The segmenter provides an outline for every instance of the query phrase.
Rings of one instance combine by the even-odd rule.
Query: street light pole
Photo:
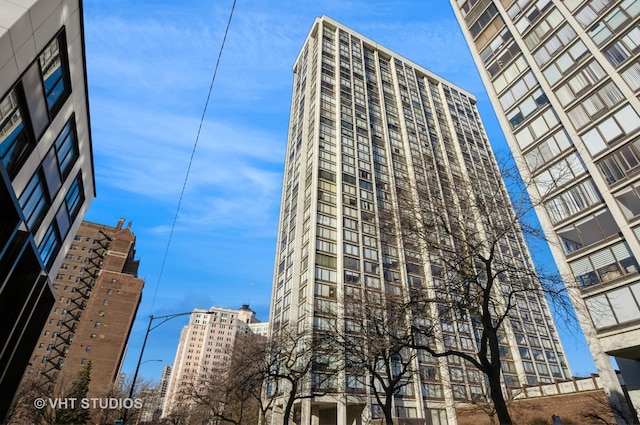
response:
[[[149,321],[138,360],[131,385],[128,396],[131,401],[135,389],[135,385],[143,357],[149,333],[161,325],[174,318],[193,314],[193,312],[185,312],[168,315],[158,316],[149,315]],[[122,416],[121,424],[125,424],[129,408],[124,408]],[[162,319],[159,323],[153,325],[153,321],[157,319]],[[203,314],[212,314],[212,312],[207,312]]]

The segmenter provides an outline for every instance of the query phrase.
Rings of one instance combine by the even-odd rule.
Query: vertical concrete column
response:
[[[267,422],[271,425],[275,425],[282,422],[282,413],[281,404],[275,404],[270,416],[270,420]]]
[[[336,404],[337,411],[336,420],[336,424],[339,425],[347,425],[347,409],[346,402],[343,400],[339,400]]]

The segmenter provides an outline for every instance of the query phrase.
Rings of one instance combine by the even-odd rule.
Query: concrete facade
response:
[[[89,113],[87,94],[83,31],[82,3],[77,0],[0,0],[0,185],[0,302],[0,394],[0,420],[3,419],[54,301],[50,275],[60,267],[64,253],[70,245],[90,202],[95,196]]]
[[[640,201],[638,175],[640,116],[640,66],[638,59],[640,48],[640,2],[633,0],[610,1],[558,0],[526,1],[452,0],[451,4],[460,23],[511,149],[533,200],[537,203],[537,214],[548,238],[553,256],[566,281],[567,287],[605,388],[613,403],[622,403],[624,398],[609,356],[615,357],[636,410],[640,408],[640,285],[638,260],[640,253]]]
[[[292,100],[271,304],[271,336],[285,326],[322,333],[324,324],[344,320],[346,294],[401,294],[416,285],[433,289],[441,279],[437,261],[420,244],[393,227],[403,213],[400,198],[407,197],[438,212],[460,202],[455,189],[471,182],[502,189],[504,185],[479,116],[473,95],[324,15],[316,20],[295,63]],[[570,373],[545,298],[538,293],[521,299],[504,332],[504,379],[508,388],[567,379]],[[417,356],[413,381],[394,399],[394,416],[407,423],[455,424],[455,404],[485,394],[482,374],[462,364],[421,354]],[[297,400],[293,416],[296,423],[352,424],[382,417],[369,386],[349,377],[337,381],[335,394]],[[472,352],[475,345],[471,322],[449,323],[443,319],[441,339],[436,344],[441,348],[451,344]],[[519,267],[532,268],[522,234],[514,235],[499,255],[523,260]],[[505,189],[495,195],[504,201],[503,217],[514,215]],[[439,310],[432,309],[430,319],[440,324]],[[277,423],[282,401],[277,405],[272,423]]]
[[[250,327],[258,321],[253,311],[246,304],[236,310],[227,308],[213,307],[207,310],[195,308],[190,317],[189,324],[182,330],[170,376],[163,407],[162,417],[167,417],[174,411],[182,412],[189,409],[193,403],[189,396],[190,386],[194,383],[223,376],[227,364],[231,356],[234,343],[237,335],[247,335],[251,333]]]

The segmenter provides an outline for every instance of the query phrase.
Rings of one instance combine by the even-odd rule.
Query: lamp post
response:
[[[132,399],[139,370],[141,365],[146,362],[142,362],[144,352],[149,333],[161,325],[174,318],[194,314],[191,310],[190,312],[185,312],[172,314],[168,315],[158,316],[149,315],[149,321],[138,360],[129,392],[128,398]],[[129,408],[125,408],[123,411],[121,424],[125,424]],[[154,320],[160,320],[160,323],[153,324]],[[203,314],[212,314],[212,312],[207,312]],[[154,361],[153,359],[148,361]]]

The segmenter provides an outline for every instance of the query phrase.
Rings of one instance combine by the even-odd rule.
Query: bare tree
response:
[[[413,392],[413,376],[416,371],[415,366],[417,351],[411,348],[414,337],[409,321],[409,316],[406,309],[407,305],[402,296],[372,291],[362,292],[360,288],[348,287],[344,300],[344,325],[335,327],[333,334],[345,360],[344,365],[346,391],[351,392],[364,392],[367,386],[383,413],[386,425],[393,425],[393,407],[394,397]]]
[[[34,401],[39,398],[52,397],[52,394],[43,393],[43,386],[41,381],[37,376],[27,375],[23,379],[15,394],[4,422],[8,424],[33,423],[53,423],[55,420],[55,412],[48,404],[39,410],[34,405]]]
[[[583,419],[595,423],[606,425],[615,425],[616,423],[631,424],[639,423],[629,411],[624,408],[624,406],[612,404],[606,397],[599,394],[593,394],[589,396],[589,401],[584,409],[580,413]]]
[[[239,337],[235,344],[230,371],[231,374],[241,378],[237,382],[243,393],[247,397],[249,408],[253,411],[257,411],[259,421],[262,425],[266,424],[266,418],[274,403],[274,398],[270,397],[264,397],[266,389],[266,383],[272,368],[268,361],[270,352],[270,344],[268,338],[258,335],[248,335]],[[251,424],[255,423],[254,414],[251,417]]]
[[[197,406],[196,410],[215,420],[238,425],[245,424],[256,424],[261,413],[262,389],[266,374],[264,363],[267,353],[267,338],[255,335],[238,335],[235,342],[228,361],[219,368],[213,369],[204,375],[194,379],[186,390],[186,394]]]
[[[189,413],[188,409],[182,407],[177,407],[173,409],[170,414],[164,417],[161,423],[169,425],[187,425],[192,422],[190,422]]]
[[[96,423],[107,425],[112,423],[117,419],[125,418],[124,424],[135,424],[140,423],[143,410],[155,402],[156,393],[155,391],[156,385],[150,379],[142,377],[137,377],[134,390],[132,393],[134,403],[132,402],[121,409],[94,409],[96,416]],[[109,390],[105,392],[103,397],[113,397],[123,400],[127,399],[131,389],[132,382],[132,378],[127,378],[124,382],[121,387],[113,387]]]
[[[271,339],[254,335],[248,336],[238,336],[232,350],[229,354],[229,360],[219,367],[199,376],[193,376],[181,395],[191,406],[188,410],[189,421],[194,422],[195,418],[219,421],[238,425],[260,423],[265,424],[267,417],[277,403],[282,406],[282,424],[288,424],[296,401],[303,399],[325,394],[333,388],[332,383],[334,374],[337,370],[336,366],[327,364],[327,356],[331,350],[331,346],[327,344],[328,338],[321,335],[303,332],[291,326],[283,326],[275,332]],[[172,418],[179,422],[184,415]]]
[[[335,326],[335,318],[327,317],[320,320],[313,332],[298,327],[290,324],[283,325],[274,330],[270,339],[264,365],[267,372],[264,399],[274,399],[274,406],[281,403],[282,407],[281,425],[288,425],[293,412],[295,401],[324,395],[336,391],[336,375],[341,367],[341,359],[336,354],[335,340],[330,336],[330,332]]]
[[[486,377],[489,399],[501,424],[512,424],[501,380],[502,358],[506,353],[505,336],[507,328],[519,328],[520,320],[516,305],[534,294],[537,299],[550,298],[564,308],[571,309],[564,293],[565,288],[558,272],[544,273],[535,270],[530,261],[524,237],[543,238],[540,228],[528,222],[533,207],[521,184],[515,196],[515,209],[498,174],[488,172],[482,180],[471,182],[454,177],[455,190],[449,190],[445,198],[454,200],[443,203],[435,198],[444,196],[429,185],[408,191],[400,187],[396,191],[402,208],[396,220],[383,220],[381,229],[386,239],[403,239],[409,279],[409,297],[407,308],[415,318],[424,318],[438,322],[441,326],[427,326],[414,320],[410,323],[415,337],[410,347],[428,352],[433,357],[458,357],[468,365],[481,371]],[[415,255],[416,259],[411,259],[412,252],[423,253],[429,257],[428,269],[424,271],[420,253]],[[463,346],[455,337],[456,333],[465,335],[467,343]],[[505,174],[514,172],[514,168],[505,168]],[[437,336],[444,344],[435,344]],[[439,202],[424,202],[432,198]]]
[[[467,402],[469,406],[466,410],[458,413],[458,417],[464,417],[477,418],[477,415],[481,412],[488,416],[491,425],[495,425],[499,424],[496,420],[497,412],[495,404],[491,400],[490,395],[485,393],[480,397],[471,397]],[[511,411],[512,406],[517,405],[518,398],[525,392],[521,387],[520,389],[510,389],[505,396],[505,402],[509,410]],[[536,412],[540,411],[540,405],[529,400],[528,404],[521,404],[517,406],[518,410],[519,420],[522,420],[522,413],[524,410]]]

